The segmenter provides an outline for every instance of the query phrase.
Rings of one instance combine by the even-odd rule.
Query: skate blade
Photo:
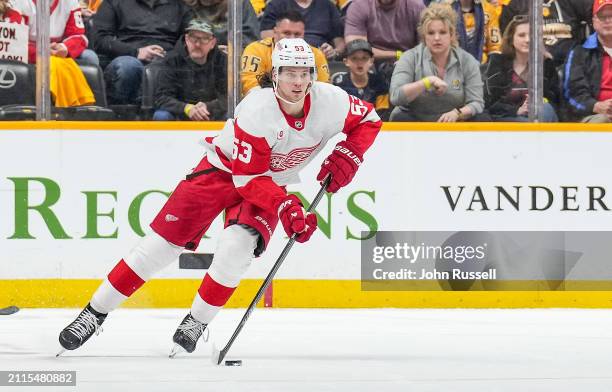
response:
[[[67,351],[67,350],[63,348],[56,354],[56,358],[61,356],[61,355]]]
[[[169,358],[174,358],[178,353],[182,353],[186,352],[180,345],[176,344],[175,344],[171,351],[169,355]]]

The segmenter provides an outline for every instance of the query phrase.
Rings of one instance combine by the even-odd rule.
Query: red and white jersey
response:
[[[0,19],[0,21],[4,22],[20,24],[27,24],[25,20],[21,14],[18,10],[14,9],[14,6],[9,1],[9,8]]]
[[[304,117],[295,118],[283,112],[271,88],[257,89],[248,94],[236,108],[235,118],[228,120],[220,134],[216,137],[207,139],[206,149],[209,162],[220,169],[232,173],[234,184],[241,195],[246,199],[263,208],[275,211],[286,193],[283,186],[299,182],[299,172],[314,159],[330,139],[341,132],[345,133],[347,142],[362,156],[371,145],[380,129],[382,122],[371,104],[349,95],[343,90],[330,84],[315,82],[304,104]]]
[[[85,35],[85,28],[82,17],[81,10],[78,0],[51,0],[50,5],[50,36],[51,42],[60,42],[66,45],[70,57],[75,58],[81,55],[88,45],[88,41]],[[35,62],[36,56],[36,0],[12,0],[13,6],[16,10],[22,14],[29,27],[29,63]]]

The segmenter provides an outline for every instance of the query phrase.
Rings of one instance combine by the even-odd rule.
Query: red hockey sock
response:
[[[227,287],[217,282],[208,274],[206,274],[198,291],[199,296],[208,304],[213,306],[222,307],[229,299],[233,293],[236,288],[234,287]]]
[[[128,298],[146,282],[136,274],[127,264],[122,258],[119,262],[108,275],[108,280],[115,289]]]

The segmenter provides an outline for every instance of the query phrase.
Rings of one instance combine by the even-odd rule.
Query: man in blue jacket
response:
[[[564,95],[574,114],[580,117],[583,122],[608,123],[612,121],[612,0],[595,0],[593,7],[593,25],[595,32],[586,40],[582,46],[575,47],[570,53],[565,66]]]

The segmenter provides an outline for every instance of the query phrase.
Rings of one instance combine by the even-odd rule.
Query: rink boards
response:
[[[317,209],[321,229],[307,245],[296,244],[273,284],[272,305],[279,307],[612,307],[612,276],[605,270],[594,279],[568,280],[551,290],[544,282],[535,282],[534,290],[448,291],[435,287],[408,291],[361,291],[361,238],[378,230],[419,231],[462,231],[477,230],[520,231],[612,231],[612,176],[612,138],[606,126],[514,124],[452,124],[442,129],[436,124],[387,124],[370,152],[354,181],[344,190],[323,200]],[[202,159],[202,137],[214,135],[222,124],[78,123],[5,123],[0,133],[0,303],[13,303],[34,307],[67,307],[84,305],[100,279],[138,240],[177,182]],[[125,305],[137,307],[188,307],[204,271],[179,269],[176,262],[145,286]],[[278,229],[265,256],[255,261],[230,304],[238,307],[247,304],[287,240]],[[329,146],[302,175],[302,183],[289,188],[309,201],[319,188],[314,180],[320,163],[334,143]],[[222,226],[220,218],[202,241],[198,252],[214,253],[216,237]],[[513,205],[503,193],[515,196]]]

